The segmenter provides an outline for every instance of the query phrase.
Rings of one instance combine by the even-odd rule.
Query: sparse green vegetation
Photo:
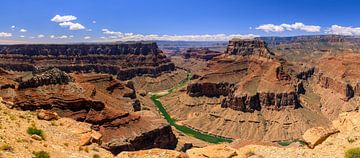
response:
[[[282,141],[277,143],[282,146],[287,146],[295,142],[299,142],[301,145],[305,145],[307,143],[303,141],[298,139],[295,139],[291,141]]]
[[[100,155],[96,154],[95,155],[94,153],[93,158],[101,158]]]
[[[51,126],[57,126],[59,125],[55,122],[57,121],[52,120],[50,123]]]
[[[0,147],[0,151],[13,151],[13,149],[10,145],[6,144],[5,144],[1,146]]]
[[[179,84],[172,88],[168,90],[168,93],[161,95],[153,95],[152,94],[151,99],[153,102],[158,108],[161,113],[170,124],[170,125],[175,127],[178,130],[186,134],[201,140],[211,143],[231,142],[232,142],[232,139],[219,137],[203,133],[202,133],[191,128],[183,125],[180,125],[176,124],[176,120],[172,118],[171,117],[158,99],[167,95],[171,93],[175,90],[179,88],[184,85],[188,81],[192,78],[192,74],[190,73],[189,73],[186,79],[180,82]]]
[[[50,158],[50,157],[49,153],[48,153],[44,151],[33,151],[33,156],[34,154],[35,158]]]
[[[45,140],[44,133],[41,129],[38,129],[34,126],[30,127],[28,127],[27,132],[29,135],[34,135],[35,134],[39,136],[44,140]]]
[[[356,147],[358,148],[354,148],[348,149],[345,153],[345,158],[360,158],[360,147]]]

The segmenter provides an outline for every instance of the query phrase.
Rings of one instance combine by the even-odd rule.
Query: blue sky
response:
[[[5,0],[1,2],[0,17],[0,40],[7,41],[29,41],[48,42],[71,41],[90,41],[158,39],[181,40],[225,40],[232,37],[267,36],[286,36],[320,34],[360,35],[360,2],[347,0],[304,0],[300,1],[278,0],[203,0],[31,0]],[[53,18],[58,15],[58,19]]]

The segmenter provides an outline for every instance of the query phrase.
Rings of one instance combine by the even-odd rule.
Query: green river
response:
[[[153,102],[158,108],[160,112],[170,124],[170,125],[174,127],[178,130],[185,134],[196,138],[210,143],[211,143],[232,142],[233,140],[232,139],[219,137],[202,133],[189,127],[182,125],[176,124],[176,121],[173,119],[171,117],[162,104],[158,99],[165,96],[170,94],[175,90],[183,86],[191,79],[192,75],[193,74],[189,73],[187,79],[184,80],[174,87],[168,90],[167,89],[167,93],[162,93],[161,95],[157,95],[155,94],[151,96],[151,99]]]

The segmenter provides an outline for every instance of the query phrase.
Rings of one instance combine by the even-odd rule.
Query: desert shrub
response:
[[[34,126],[30,127],[28,127],[27,132],[29,135],[33,135],[34,134],[38,135],[42,137],[43,140],[44,138],[44,132],[40,129],[38,129]]]
[[[6,144],[5,144],[1,146],[0,147],[0,151],[13,151],[13,149],[10,145]]]
[[[94,153],[93,158],[101,158],[100,155],[96,154],[95,155]]]
[[[348,149],[345,153],[345,158],[360,158],[360,147],[356,147],[358,148],[354,148]]]
[[[43,151],[33,151],[33,156],[34,154],[35,158],[50,158],[50,156],[47,152]]]

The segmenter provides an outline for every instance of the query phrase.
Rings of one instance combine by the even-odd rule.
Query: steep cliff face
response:
[[[157,76],[163,72],[173,71],[175,68],[174,64],[169,60],[157,46],[156,43],[120,43],[118,44],[95,44],[61,45],[4,45],[0,46],[0,67],[11,70],[20,71],[41,71],[55,67],[67,72],[95,72],[108,73],[119,76],[117,77],[123,80],[130,79],[136,76],[142,75]]]
[[[234,86],[235,85],[224,82],[221,82],[219,83],[199,83],[189,84],[187,88],[187,92],[190,96],[195,97],[204,96],[211,97],[215,97],[226,96],[230,93],[231,93]]]
[[[343,95],[345,100],[348,100],[354,97],[354,93],[355,94],[353,86],[349,83],[344,82],[340,81],[336,81],[336,80],[330,77],[325,76],[323,73],[319,73],[318,78],[318,84],[322,87],[326,89],[331,89],[340,94]]]
[[[248,55],[256,55],[265,57],[270,58],[274,56],[274,54],[268,50],[267,45],[264,41],[255,39],[244,40],[236,39],[232,39],[234,40],[230,40],[226,51],[225,52],[225,53],[235,55],[247,56]]]
[[[221,107],[226,108],[230,108],[234,110],[246,112],[254,112],[255,110],[259,111],[263,108],[274,110],[282,110],[286,108],[293,108],[291,109],[299,108],[301,107],[300,103],[298,99],[298,95],[294,92],[289,92],[291,93],[257,93],[254,95],[246,96],[248,95],[240,96],[236,96],[232,95],[228,98],[226,98],[222,101],[221,106]]]
[[[29,88],[31,87],[35,88],[40,86],[54,84],[66,84],[72,81],[72,78],[67,74],[60,70],[56,68],[54,68],[43,73],[36,75],[30,79],[19,84],[19,89]]]

